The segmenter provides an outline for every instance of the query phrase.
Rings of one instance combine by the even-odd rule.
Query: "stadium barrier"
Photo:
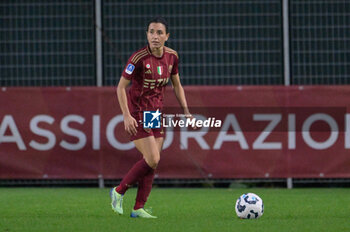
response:
[[[220,127],[202,128],[192,131],[188,128],[172,129],[167,128],[164,148],[157,174],[157,179],[165,179],[280,178],[350,178],[350,113],[348,113],[350,86],[206,86],[186,86],[185,91],[193,114],[199,119],[215,118],[222,121]],[[24,88],[1,88],[0,96],[0,179],[120,179],[140,157],[123,128],[123,120],[113,87],[78,87]],[[165,110],[182,114],[172,90],[168,88],[165,94]]]

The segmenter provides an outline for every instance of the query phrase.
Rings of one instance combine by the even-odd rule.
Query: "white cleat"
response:
[[[135,210],[133,209],[131,213],[130,217],[135,218],[158,218],[155,216],[153,216],[147,212],[147,211],[142,208]]]
[[[115,187],[110,190],[111,204],[111,206],[114,212],[115,212],[122,215],[123,213],[123,206],[122,208],[123,200],[123,195],[122,195],[115,191],[116,187]]]

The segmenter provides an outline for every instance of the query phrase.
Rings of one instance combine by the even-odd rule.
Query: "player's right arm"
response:
[[[126,66],[121,76],[117,89],[117,93],[118,99],[124,118],[124,122],[125,130],[131,135],[136,135],[137,131],[136,127],[138,127],[137,121],[131,115],[128,106],[128,102],[127,98],[126,89],[132,80],[136,80],[140,75],[140,66],[143,62],[139,62],[141,58],[148,54],[146,48],[145,48],[136,52],[129,58]]]
[[[131,135],[136,135],[137,132],[136,127],[138,127],[137,121],[131,115],[128,107],[128,103],[126,91],[127,86],[129,85],[131,81],[122,76],[117,87],[117,94],[120,107],[123,114],[125,130]]]

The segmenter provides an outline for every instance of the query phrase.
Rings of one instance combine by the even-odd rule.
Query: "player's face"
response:
[[[166,33],[166,29],[164,24],[160,23],[151,23],[148,28],[147,34],[147,38],[149,45],[151,49],[158,49],[164,46],[165,42],[167,41],[169,37],[169,33]]]

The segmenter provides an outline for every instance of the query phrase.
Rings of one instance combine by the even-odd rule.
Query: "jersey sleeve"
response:
[[[174,55],[174,59],[172,71],[171,70],[171,75],[175,75],[179,73],[178,70],[178,65],[179,61],[178,56]]]
[[[132,60],[133,56],[131,56],[128,61],[122,73],[122,76],[127,79],[130,80],[134,79],[136,77],[138,70],[138,64],[139,62],[135,64],[135,63],[132,62]]]

